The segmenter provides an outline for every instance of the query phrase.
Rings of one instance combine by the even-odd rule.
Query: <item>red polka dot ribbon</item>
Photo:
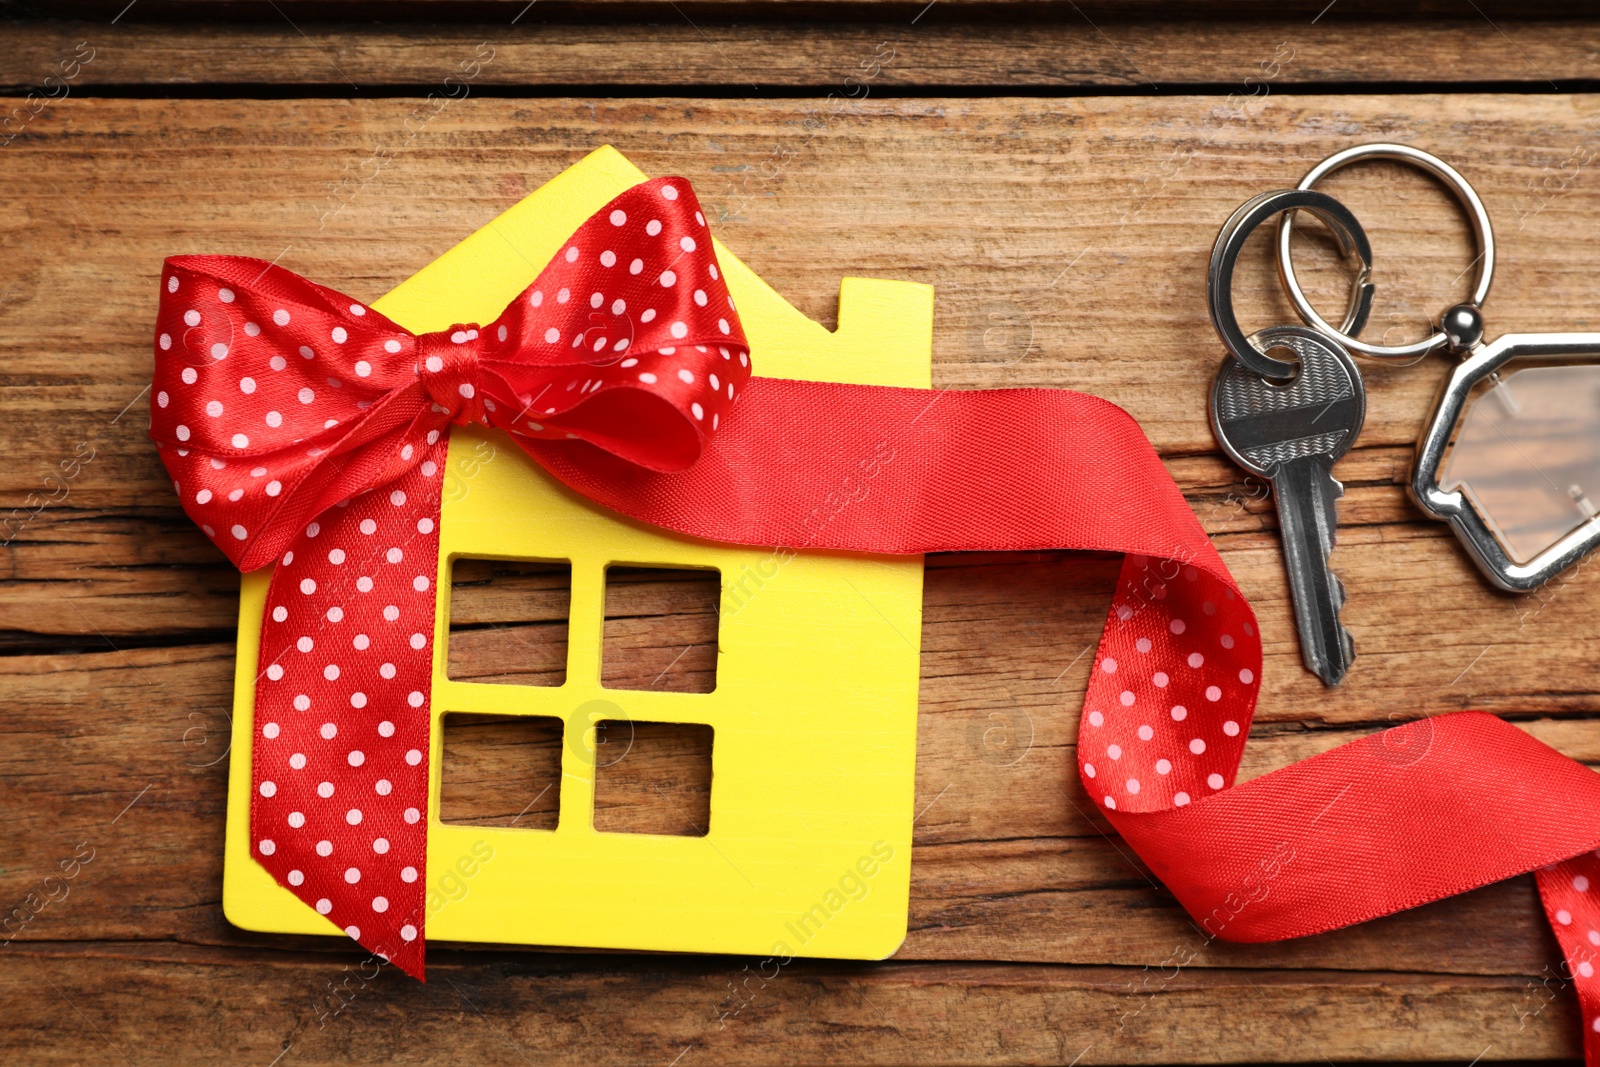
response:
[[[1385,731],[1238,786],[1234,784],[1259,690],[1263,647],[1251,609],[1137,424],[1115,405],[1067,390],[931,391],[751,377],[746,345],[689,183],[672,177],[639,184],[594,215],[497,321],[416,337],[350,298],[253,259],[174,257],[163,272],[151,431],[187,512],[241,569],[275,564],[260,646],[251,828],[254,854],[274,877],[359,941],[422,976],[429,704],[441,477],[449,425],[477,422],[499,429],[567,487],[631,518],[699,538],[741,544],[874,553],[1072,549],[1122,552],[1125,559],[1090,678],[1076,752],[1084,790],[1211,937],[1256,942],[1316,934],[1534,870],[1583,1004],[1591,1052],[1600,1047],[1600,993],[1592,980],[1600,933],[1600,776],[1496,718],[1475,711],[1433,717]]]
[[[492,323],[415,336],[360,302],[254,259],[180,256],[167,260],[157,332],[151,431],[186,511],[242,570],[275,563],[260,643],[253,754],[252,849],[273,876],[354,938],[411,973],[422,975],[430,688],[442,474],[450,425],[479,423],[505,430],[521,442],[585,443],[647,470],[676,470],[692,464],[750,380],[748,350],[693,192],[682,180],[662,179],[631,189],[584,225],[523,295]]]

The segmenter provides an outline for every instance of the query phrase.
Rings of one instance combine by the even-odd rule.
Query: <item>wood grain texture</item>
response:
[[[568,653],[567,623],[571,601],[571,567],[567,564],[495,560],[459,559],[452,566],[450,607],[450,638],[447,649],[447,673],[450,678],[467,681],[525,685],[558,686],[565,682]]]
[[[459,99],[406,132],[418,101],[69,99],[42,111],[0,155],[0,518],[18,509],[0,588],[0,909],[19,908],[81,843],[95,851],[69,890],[21,927],[0,975],[6,1057],[35,1063],[116,1059],[108,1041],[137,1062],[270,1061],[290,1043],[284,1062],[482,1060],[680,1061],[1061,1062],[1105,1063],[1555,1058],[1576,1054],[1575,1008],[1527,878],[1346,931],[1276,946],[1208,944],[1091,809],[1070,772],[1079,706],[1117,568],[1111,557],[1057,553],[930,557],[926,588],[911,934],[892,964],[792,966],[758,987],[741,960],[568,955],[446,947],[426,988],[379,974],[324,1028],[311,1001],[361,965],[340,942],[255,935],[228,927],[218,905],[236,576],[182,516],[143,432],[150,317],[161,256],[185,250],[256,254],[370,300],[598,143],[614,142],[646,171],[694,180],[722,239],[807,314],[830,320],[841,274],[908,278],[936,285],[936,385],[1065,385],[1106,396],[1139,417],[1259,613],[1268,648],[1262,703],[1243,770],[1250,778],[1397,721],[1469,706],[1499,711],[1574,758],[1600,763],[1592,566],[1527,599],[1487,591],[1446,531],[1420,518],[1402,492],[1413,441],[1445,366],[1370,371],[1371,413],[1362,446],[1344,461],[1339,554],[1360,656],[1344,688],[1329,694],[1298,667],[1270,501],[1215,451],[1202,401],[1220,355],[1204,311],[1203,268],[1216,228],[1236,204],[1348,143],[1385,137],[1428,146],[1463,166],[1500,222],[1503,262],[1489,306],[1490,329],[1593,329],[1596,102],[1582,95],[1273,96],[1236,111],[1217,98],[802,100]],[[1456,298],[1470,253],[1446,198],[1423,180],[1377,165],[1330,184],[1369,225],[1380,262],[1377,330],[1399,333]],[[559,613],[547,582],[491,569],[465,576],[460,621],[478,628],[540,626]],[[1241,274],[1239,302],[1247,326],[1286,318],[1261,242]],[[1327,301],[1343,283],[1319,244],[1306,241],[1304,279]],[[646,601],[633,635],[662,649],[679,609]],[[484,776],[506,771],[506,752],[477,765]]]
[[[602,0],[591,5],[574,0],[540,0],[538,15],[531,15],[528,0],[153,0],[140,0],[134,20],[171,21],[202,20],[218,26],[293,19],[311,22],[345,19],[368,19],[395,22],[451,20],[493,22],[538,18],[645,21],[672,7],[695,16],[717,14],[753,19],[787,18],[821,20],[828,17],[854,19],[873,14],[911,18],[928,6],[927,0]],[[1076,8],[1097,20],[1124,14],[1165,19],[1183,14],[1216,18],[1290,15],[1310,21],[1327,7],[1325,0],[1087,0]],[[127,13],[128,3],[112,0],[6,0],[6,11],[34,19],[68,16],[107,20]],[[1475,0],[1473,7],[1484,16],[1514,20],[1541,19],[1591,14],[1584,0]],[[1407,17],[1460,16],[1462,6],[1452,0],[1341,0],[1341,12]],[[1050,0],[942,0],[942,7],[980,16],[1009,11],[1025,18],[1051,14]]]
[[[709,694],[716,688],[718,645],[718,615],[721,597],[720,578],[714,570],[612,566],[607,569],[601,659],[601,684],[609,688]]]
[[[973,964],[768,964],[764,974],[719,960],[433,953],[427,986],[376,968],[293,952],[276,952],[268,965],[246,953],[214,954],[177,946],[109,946],[86,953],[79,947],[43,944],[29,947],[0,974],[0,996],[20,1009],[0,1037],[0,1048],[39,1063],[118,1062],[117,1052],[161,1062],[296,1062],[309,1064],[390,1063],[673,1063],[790,1064],[797,1062],[887,1064],[917,1062],[931,1048],[944,1063],[1167,1063],[1179,1041],[1210,1062],[1246,1037],[1255,1055],[1283,1062],[1327,1063],[1326,1050],[1384,1060],[1393,1049],[1415,1061],[1438,1058],[1434,1034],[1451,1028],[1511,1059],[1549,1056],[1566,1050],[1551,1037],[1576,1029],[1576,1012],[1557,1002],[1537,1017],[1539,1025],[1502,1035],[1498,1002],[1523,995],[1518,983],[1501,979],[1251,972],[1180,973],[1143,991],[1121,969]],[[1405,1003],[1403,1018],[1366,1011],[1375,997]]]
[[[563,721],[549,716],[501,716],[457,713],[444,716],[440,806],[440,819],[444,823],[554,830],[558,823]]]
[[[830,17],[825,26],[755,8],[688,13],[662,5],[653,18],[619,23],[545,16],[543,3],[512,25],[521,4],[470,25],[323,23],[328,11],[219,26],[140,21],[143,3],[113,29],[104,20],[28,22],[5,27],[9,46],[0,53],[0,85],[39,87],[86,43],[88,59],[65,87],[69,95],[103,87],[322,86],[357,96],[397,84],[425,87],[446,96],[574,85],[719,87],[745,93],[759,87],[814,87],[850,100],[926,86],[1132,89],[1200,84],[1251,97],[1318,83],[1512,82],[1534,85],[1595,78],[1600,26],[1583,18],[1496,22],[1464,5],[1428,22],[1349,12],[1344,3],[1313,23],[1321,4],[1229,18],[1192,13],[1158,19],[1134,10],[1085,11],[1068,5],[1031,5],[1013,14],[986,8],[913,5],[904,12],[866,11],[853,18]],[[470,78],[461,64],[476,57],[481,60]]]

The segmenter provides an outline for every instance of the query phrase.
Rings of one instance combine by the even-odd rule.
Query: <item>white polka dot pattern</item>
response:
[[[1595,974],[1600,967],[1600,852],[1586,852],[1536,871],[1536,878],[1544,909],[1566,962],[1565,976],[1575,985],[1584,1021],[1583,1035],[1587,1062],[1593,1063],[1600,1059],[1600,981]]]
[[[327,511],[301,532],[274,572],[261,639],[257,678],[256,717],[273,716],[273,730],[263,729],[253,748],[253,778],[276,783],[272,796],[262,792],[251,804],[252,840],[272,837],[277,847],[265,863],[282,881],[294,869],[302,878],[289,886],[305,900],[329,900],[328,918],[341,928],[354,923],[366,934],[362,943],[408,971],[422,969],[423,940],[405,941],[396,932],[405,922],[423,928],[426,909],[420,883],[407,884],[400,875],[427,849],[425,824],[406,822],[403,809],[428,796],[428,761],[410,756],[429,751],[429,707],[408,697],[430,686],[435,605],[431,584],[417,590],[413,569],[385,561],[390,547],[437,566],[438,533],[419,533],[417,510],[395,507],[386,493],[373,492]],[[432,476],[415,466],[388,485],[424,506],[436,532],[446,438],[418,450],[437,464]],[[393,622],[372,618],[389,604],[399,609]],[[386,898],[389,915],[374,917],[373,900]],[[418,645],[411,636],[424,631],[430,636]],[[345,561],[339,566],[327,562],[335,552]]]
[[[1199,567],[1169,560],[1128,554],[1100,644],[1080,726],[1078,756],[1086,788],[1094,800],[1107,809],[1127,813],[1159,811],[1210,796],[1231,784],[1243,750],[1262,659],[1252,611],[1231,585]],[[1117,774],[1095,775],[1087,768],[1100,753],[1116,752]],[[1226,715],[1209,712],[1216,705],[1230,709]],[[1207,714],[1190,714],[1190,710],[1208,708]]]

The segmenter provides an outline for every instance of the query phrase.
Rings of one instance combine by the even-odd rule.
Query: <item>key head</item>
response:
[[[1300,362],[1294,378],[1282,384],[1251,372],[1236,356],[1228,356],[1218,374],[1211,395],[1211,421],[1219,444],[1239,465],[1256,474],[1271,478],[1280,465],[1290,460],[1319,455],[1327,456],[1330,463],[1344,455],[1356,441],[1365,417],[1365,392],[1360,373],[1349,353],[1336,342],[1309,328],[1285,325],[1261,330],[1248,339],[1257,349],[1286,348],[1294,352]]]

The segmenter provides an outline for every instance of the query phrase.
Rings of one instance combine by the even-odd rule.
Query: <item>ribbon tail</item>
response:
[[[1600,1067],[1600,975],[1600,907],[1590,889],[1600,886],[1600,859],[1591,850],[1539,870],[1536,877],[1543,907],[1564,957],[1564,968],[1557,974],[1548,975],[1540,988],[1541,994],[1535,1001],[1523,1005],[1519,1012],[1523,1019],[1536,1014],[1570,981],[1575,987],[1583,1021],[1582,1033],[1586,1067]]]
[[[442,434],[411,469],[389,484],[328,510],[299,533],[274,570],[263,622],[256,680],[251,813],[251,854],[281,884],[371,952],[419,979],[424,976],[429,765],[439,549],[439,518],[447,439]]]
[[[1281,940],[1324,932],[1397,912],[1543,867],[1600,845],[1593,813],[1600,804],[1600,776],[1497,717],[1480,712],[1461,712],[1424,719],[1369,736],[1211,796],[1204,803],[1158,812],[1110,813],[1111,821],[1198,921],[1208,937],[1249,942]],[[1600,920],[1572,930],[1591,960],[1599,951],[1585,936]]]

